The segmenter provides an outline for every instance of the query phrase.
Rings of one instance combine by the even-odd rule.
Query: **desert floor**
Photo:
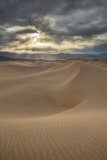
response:
[[[28,60],[4,61],[0,61],[0,160],[107,160],[107,60],[81,60],[50,61],[40,60],[34,61]]]

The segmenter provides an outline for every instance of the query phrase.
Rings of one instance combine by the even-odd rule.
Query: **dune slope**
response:
[[[90,62],[74,61],[68,61],[63,62],[59,61],[53,62],[42,61],[28,62],[4,62],[0,63],[0,160],[70,160],[106,160],[107,158],[107,69],[95,64],[91,64]]]

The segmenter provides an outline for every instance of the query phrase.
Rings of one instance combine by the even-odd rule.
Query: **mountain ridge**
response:
[[[57,60],[72,59],[70,58],[77,59],[79,58],[82,59],[80,58],[85,59],[107,59],[107,53],[95,54],[70,54],[68,53],[64,54],[66,53],[52,54],[26,54],[28,53],[20,54],[16,53],[4,52],[0,52],[0,59],[12,58],[17,59],[33,59],[37,60],[35,59],[39,60],[37,59],[53,60]]]

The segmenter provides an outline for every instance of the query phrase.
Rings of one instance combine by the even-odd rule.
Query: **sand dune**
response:
[[[107,74],[106,61],[86,60],[47,61],[39,60],[41,61],[23,61],[4,61],[0,63],[0,160],[107,160]]]

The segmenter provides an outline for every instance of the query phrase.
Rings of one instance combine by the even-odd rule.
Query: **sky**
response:
[[[64,53],[69,53],[73,54],[78,53],[107,53],[107,0],[0,0],[0,52],[4,52],[27,53],[45,53],[53,54]]]

